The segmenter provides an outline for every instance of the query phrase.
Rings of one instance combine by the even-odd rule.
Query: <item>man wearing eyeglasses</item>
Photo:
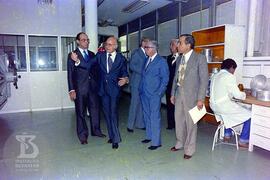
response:
[[[88,50],[89,42],[88,36],[83,32],[77,33],[76,40],[78,46],[76,50],[68,55],[67,66],[68,83],[69,93],[70,99],[75,102],[76,118],[77,134],[81,144],[87,144],[88,134],[88,129],[87,124],[85,119],[86,113],[87,108],[90,114],[91,136],[104,137],[106,136],[101,132],[100,127],[99,102],[99,98],[97,92],[97,71],[96,67],[92,66],[95,55],[94,53]],[[71,54],[76,54],[77,58],[81,61],[85,62],[87,66],[91,67],[91,70],[82,68],[75,66],[75,62],[71,58]]]
[[[149,57],[144,67],[139,91],[140,91],[144,117],[146,125],[146,138],[141,142],[146,144],[151,142],[151,146],[148,147],[149,150],[155,150],[161,146],[161,117],[160,115],[161,99],[165,92],[168,83],[169,77],[169,73],[168,66],[166,60],[157,54],[157,50],[158,46],[156,41],[151,40],[147,43],[145,47],[145,51],[148,57]]]
[[[101,98],[102,102],[103,110],[107,126],[109,137],[108,143],[111,143],[113,149],[118,149],[121,139],[120,132],[118,126],[118,102],[119,100],[121,87],[129,82],[127,68],[126,60],[124,56],[120,53],[116,52],[117,46],[117,39],[113,36],[108,38],[105,44],[105,52],[100,52],[96,54],[95,61],[99,68],[99,82],[98,93]],[[76,65],[83,68],[87,68],[86,62],[82,61],[76,57],[71,58],[76,61]]]
[[[139,87],[142,75],[143,69],[144,71],[144,66],[147,59],[147,55],[145,53],[145,48],[146,44],[149,40],[150,39],[143,37],[145,38],[142,38],[140,47],[132,52],[131,57],[129,62],[130,76],[130,80],[131,100],[129,110],[128,122],[127,127],[127,131],[132,133],[135,125],[136,128],[142,129],[145,129],[145,122],[143,117],[142,106],[142,105],[139,94]]]

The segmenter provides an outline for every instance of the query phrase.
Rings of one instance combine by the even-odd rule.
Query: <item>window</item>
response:
[[[74,37],[62,37],[61,39],[61,43],[62,59],[62,70],[65,71],[67,70],[67,61],[68,55],[70,52],[75,50],[76,48],[76,38]]]
[[[9,60],[14,61],[19,72],[20,71],[26,71],[26,62],[25,43],[25,39],[23,35],[6,35],[0,34],[0,52],[6,54]]]
[[[127,53],[128,55],[127,50],[126,35],[123,36],[122,35],[119,39],[119,44],[120,42],[119,47],[120,53],[121,51],[126,58],[127,58]]]
[[[194,13],[190,14],[182,17],[182,21],[181,28],[182,26],[181,33],[181,34],[185,34],[186,33],[190,34],[192,31],[208,27],[209,21],[209,9],[207,9]]]
[[[30,56],[30,70],[33,71],[56,71],[58,70],[58,66],[57,41],[57,37],[43,37],[33,36],[29,36]]]
[[[175,18],[174,20],[168,21],[158,25],[158,31],[159,49],[159,54],[163,56],[168,56],[170,53],[170,43],[171,39],[178,38],[177,27],[177,21]]]
[[[142,30],[141,33],[141,37],[146,37],[152,40],[155,40],[155,27],[153,26]]]
[[[235,14],[236,13],[231,13],[229,12],[234,12],[235,8],[235,3],[232,1],[224,3],[223,3],[219,5],[216,6],[216,25],[227,24],[234,24]]]
[[[138,48],[139,46],[139,35],[138,31],[133,33],[132,33],[128,35],[128,39],[129,37],[128,42],[129,46],[128,46],[129,48],[129,53],[130,51],[129,56],[130,57],[132,51]]]

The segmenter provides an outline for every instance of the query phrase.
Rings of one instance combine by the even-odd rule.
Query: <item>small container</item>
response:
[[[212,56],[213,54],[211,49],[205,48],[207,49],[203,49],[202,52],[202,54],[206,56],[207,62],[212,62]]]
[[[270,91],[264,90],[262,91],[257,91],[256,95],[256,99],[258,100],[265,101],[270,101]]]

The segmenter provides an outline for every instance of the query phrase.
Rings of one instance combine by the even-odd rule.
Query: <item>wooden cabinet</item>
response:
[[[214,27],[207,28],[194,31],[192,33],[195,39],[195,46],[194,50],[199,53],[201,53],[203,49],[207,48],[212,50],[212,62],[208,62],[208,68],[209,74],[211,73],[213,68],[220,68],[221,64],[224,59],[231,58],[235,60],[237,64],[237,68],[235,72],[236,78],[237,78],[237,82],[242,84],[242,80],[243,60],[244,56],[245,34],[245,30],[243,26],[231,25],[222,25]],[[203,120],[215,124],[217,124],[212,111],[209,106],[209,97],[206,97],[206,108],[208,113],[204,116]]]
[[[253,147],[254,145],[265,149],[269,151],[270,151],[270,107],[266,107],[258,105],[253,104],[252,107],[251,127],[250,132],[249,151],[253,151]]]

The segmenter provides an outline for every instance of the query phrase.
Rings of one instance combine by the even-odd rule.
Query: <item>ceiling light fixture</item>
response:
[[[128,5],[122,9],[122,12],[127,13],[132,13],[140,9],[146,5],[150,3],[149,0],[136,0],[132,2]]]

